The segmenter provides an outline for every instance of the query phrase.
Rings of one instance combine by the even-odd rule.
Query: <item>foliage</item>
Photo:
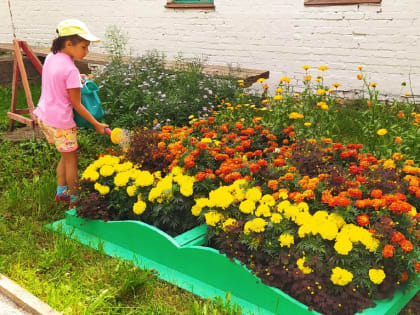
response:
[[[127,63],[122,58],[121,53],[124,49],[125,42],[113,35],[119,31],[115,29],[106,35],[108,46],[114,47],[110,50],[111,60],[97,75],[95,79],[100,88],[99,96],[105,111],[105,120],[112,126],[130,128],[138,126],[144,126],[157,128],[162,125],[169,124],[180,126],[187,124],[189,115],[197,115],[205,118],[223,98],[235,98],[238,87],[236,81],[229,77],[221,78],[207,75],[203,73],[203,60],[197,59],[187,60],[180,55],[172,65],[168,64],[164,55],[156,51],[150,51],[137,58],[131,58]]]

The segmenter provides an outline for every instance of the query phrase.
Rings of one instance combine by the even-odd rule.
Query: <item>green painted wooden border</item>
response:
[[[245,314],[259,314],[263,315],[284,314],[320,314],[314,311],[309,311],[306,305],[302,304],[276,288],[263,284],[260,279],[237,261],[232,262],[224,255],[220,254],[217,250],[199,245],[204,244],[206,227],[202,225],[173,238],[155,227],[139,221],[117,221],[87,220],[77,217],[74,209],[66,212],[66,219],[58,221],[46,226],[47,228],[64,234],[84,244],[97,249],[101,247],[108,255],[132,261],[141,268],[152,269],[158,271],[158,277],[205,298],[211,298],[217,296],[224,298],[227,292],[231,293],[232,302],[241,306]],[[420,289],[416,287],[404,292],[402,288],[396,291],[393,299],[376,301],[377,307],[366,309],[361,314],[368,315],[376,315],[380,314],[393,315],[398,313],[416,293]]]

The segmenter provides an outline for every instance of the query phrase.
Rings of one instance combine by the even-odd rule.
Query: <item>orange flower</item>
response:
[[[360,74],[358,74],[357,77],[358,80],[360,80],[364,77]]]
[[[274,191],[278,189],[278,184],[277,180],[269,180],[267,184],[268,187]]]
[[[369,220],[369,216],[365,214],[364,214],[357,216],[357,222],[360,226],[364,226],[369,225],[370,221]]]
[[[398,136],[396,136],[394,140],[395,145],[396,144],[398,144],[402,143],[402,138]]]
[[[368,107],[372,107],[373,103],[371,101],[367,101],[367,103]]]
[[[416,261],[415,264],[415,268],[417,273],[420,273],[420,263]]]
[[[394,232],[391,239],[391,242],[395,243],[399,243],[405,240],[405,236],[400,232]]]
[[[411,241],[407,240],[404,240],[400,242],[400,245],[404,253],[405,253],[409,252],[413,250],[413,243],[412,245]]]
[[[403,112],[399,112],[397,115],[397,117],[401,118],[404,117],[404,113]]]
[[[386,245],[385,245],[382,251],[383,256],[386,258],[388,258],[393,257],[395,249],[394,246],[393,246],[389,244]]]
[[[371,195],[372,198],[381,198],[382,196],[382,190],[378,189],[373,189],[375,190],[372,190],[370,195]]]
[[[292,180],[294,177],[295,176],[291,173],[287,173],[282,177],[286,180]]]
[[[402,272],[399,279],[400,282],[404,282],[408,280],[408,277],[407,272]]]
[[[207,177],[207,173],[203,172],[199,172],[195,175],[195,179],[198,181],[201,181],[205,179]]]

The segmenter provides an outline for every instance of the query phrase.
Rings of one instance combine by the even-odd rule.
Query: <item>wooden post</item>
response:
[[[10,120],[9,126],[9,130],[13,130],[14,121],[18,121],[34,128],[35,126],[35,119],[33,114],[34,106],[27,76],[21,50],[22,49],[28,58],[41,75],[42,73],[42,64],[36,55],[34,54],[25,41],[13,40],[14,56],[13,70],[12,89],[11,109],[7,114]],[[28,108],[24,109],[16,109],[19,76],[20,77],[25,92]],[[21,114],[29,114],[30,118],[24,116]]]

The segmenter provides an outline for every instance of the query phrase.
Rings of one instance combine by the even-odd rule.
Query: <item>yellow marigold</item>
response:
[[[223,186],[216,189],[214,190],[209,193],[209,201],[211,206],[214,207],[219,207],[223,209],[225,209],[231,205],[234,200],[234,199],[233,195],[229,192],[227,187]]]
[[[274,213],[273,215],[272,213],[271,219],[270,217],[271,222],[276,224],[281,222],[282,220],[282,216],[278,213]]]
[[[259,188],[255,187],[254,187],[252,188],[251,188],[246,191],[245,198],[247,199],[255,202],[260,200],[262,196],[262,194]]]
[[[133,168],[133,164],[130,162],[129,161],[119,164],[115,164],[114,167],[116,172],[122,172],[127,171]]]
[[[352,250],[353,246],[352,242],[348,239],[342,238],[344,239],[340,239],[334,244],[334,248],[338,254],[339,253],[341,255],[348,255],[348,253]]]
[[[315,94],[322,95],[326,94],[326,90],[324,89],[319,89],[315,92],[317,93]]]
[[[105,185],[102,185],[98,183],[95,183],[94,185],[94,189],[98,191],[101,195],[105,195],[109,193],[110,189],[110,187]]]
[[[336,285],[344,286],[351,282],[353,278],[353,274],[350,272],[344,269],[339,267],[335,267],[332,271],[331,278],[330,278],[332,283]]]
[[[81,178],[83,179],[81,180],[86,180],[91,182],[95,182],[99,177],[99,173],[97,171],[90,169],[86,169],[83,173]]]
[[[125,171],[117,174],[114,178],[114,183],[116,186],[121,187],[127,185],[128,182],[130,178],[130,173],[126,171]]]
[[[286,233],[284,233],[279,236],[278,241],[280,242],[280,246],[282,247],[286,247],[290,248],[291,245],[294,244],[294,239],[293,235]]]
[[[261,218],[256,218],[252,220],[246,222],[244,228],[244,232],[245,234],[249,234],[251,232],[261,233],[264,232],[265,228],[265,227],[268,223],[268,222]]]
[[[133,207],[133,211],[136,215],[140,215],[145,211],[146,207],[146,203],[144,201],[140,200],[135,203],[134,203]]]
[[[322,65],[318,67],[318,70],[323,71],[324,71],[328,70],[328,66],[324,65]]]
[[[273,95],[273,100],[282,100],[283,96],[278,94],[277,93],[274,97]]]
[[[305,121],[304,126],[308,127],[312,125],[312,123],[310,122],[306,122]]]
[[[151,186],[154,182],[154,176],[148,171],[141,171],[136,174],[135,184],[138,186],[144,187]]]
[[[254,213],[252,212],[254,211],[256,206],[254,201],[250,200],[244,200],[246,201],[242,201],[239,206],[239,210],[243,213],[248,214]]]
[[[180,192],[183,196],[188,197],[192,195],[193,193],[193,188],[194,182],[192,181],[186,181],[181,184],[180,187]]]
[[[402,154],[398,152],[397,152],[392,155],[392,159],[396,161],[399,161],[403,159],[405,155]]]
[[[275,204],[275,200],[272,195],[267,194],[265,195],[261,198],[260,202],[269,206],[274,206]]]
[[[381,284],[386,277],[386,276],[383,270],[381,269],[369,269],[369,277],[370,279],[373,283],[378,285]]]
[[[305,257],[301,257],[303,258],[299,258],[296,263],[298,268],[305,274],[309,274],[313,272],[313,271],[314,270],[309,267],[304,266],[305,261]]]
[[[265,204],[260,204],[257,208],[255,212],[255,214],[257,217],[261,217],[261,216],[265,217],[269,217],[271,216],[271,212],[269,207]]]
[[[224,221],[222,227],[224,231],[227,231],[227,228],[235,225],[237,221],[237,220],[232,218],[228,218],[228,219]]]
[[[383,129],[379,129],[377,132],[377,135],[382,136],[386,135],[388,131],[386,130],[388,129],[381,128]]]
[[[394,160],[390,159],[388,159],[384,161],[383,165],[385,169],[395,169],[396,166]]]
[[[114,172],[114,167],[110,165],[105,165],[101,167],[99,172],[100,174],[101,175],[105,177],[111,176]]]
[[[303,119],[304,117],[304,115],[300,113],[294,112],[293,112],[289,114],[289,119]]]
[[[206,198],[198,198],[194,200],[196,203],[192,206],[191,211],[194,216],[199,216],[201,213],[203,208],[208,205],[208,199]]]
[[[326,104],[324,104],[319,107],[323,110],[329,110],[329,106]]]
[[[223,219],[223,215],[220,213],[216,211],[212,210],[204,214],[206,222],[207,225],[214,226]]]
[[[284,211],[287,207],[291,205],[290,201],[288,200],[284,200],[280,202],[277,206],[277,211],[281,213],[284,212]]]
[[[128,196],[130,196],[131,197],[135,195],[136,191],[136,189],[137,189],[135,185],[131,185],[126,188],[126,189]]]

